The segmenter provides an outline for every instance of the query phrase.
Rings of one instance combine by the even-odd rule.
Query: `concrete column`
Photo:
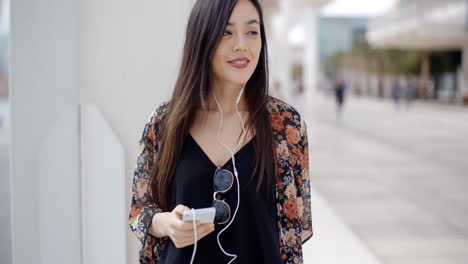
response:
[[[304,19],[306,31],[306,36],[304,46],[304,76],[305,96],[308,98],[315,95],[317,90],[318,78],[318,41],[317,39],[318,33],[317,22],[318,24],[317,15],[317,9],[310,7],[306,7],[304,14]]]
[[[290,48],[288,44],[288,33],[290,29],[290,16],[289,12],[291,4],[286,1],[281,1],[279,4],[280,6],[277,13],[271,15],[271,23],[267,29],[270,33],[269,46],[270,47],[269,54],[271,75],[270,78],[273,85],[272,91],[277,93],[275,95],[282,99],[287,100],[291,91],[292,82],[291,79],[291,55]],[[279,86],[279,91],[276,92],[274,88],[276,85]]]
[[[467,43],[463,46],[462,53],[462,66],[461,64],[462,70],[462,80],[460,89],[460,93],[462,97],[463,102],[466,104],[468,103],[468,43]]]
[[[12,169],[11,173],[12,221],[12,252],[13,263],[32,263],[49,264],[66,262],[71,264],[84,262],[83,250],[90,242],[84,239],[92,237],[84,233],[82,217],[88,213],[85,201],[106,198],[106,190],[113,188],[120,190],[123,199],[112,205],[128,212],[130,201],[130,192],[138,146],[138,141],[148,116],[161,101],[169,99],[176,77],[181,58],[186,23],[193,1],[172,1],[166,2],[146,0],[131,2],[123,0],[112,1],[108,0],[96,1],[51,0],[44,3],[32,0],[16,0],[11,2],[11,101]],[[92,168],[83,168],[80,162],[80,153],[87,148],[79,143],[92,142],[100,133],[82,135],[79,124],[87,124],[87,131],[96,131],[96,127],[90,127],[94,120],[81,120],[89,117],[79,115],[80,104],[91,105],[100,111],[121,144],[125,153],[125,162],[114,167],[124,168],[126,177],[115,177],[116,182],[108,181],[108,186],[92,186],[83,192],[81,182],[84,173],[87,178],[101,175],[90,175]],[[122,248],[124,257],[121,263],[138,263],[139,243],[126,224],[113,230],[115,237],[125,237],[127,241]],[[89,197],[88,194],[100,189],[100,195]],[[126,222],[129,214],[125,215],[115,221]],[[110,219],[95,219],[94,221],[113,221]],[[101,155],[102,160],[109,161],[106,155]]]
[[[123,147],[125,155],[126,192],[121,193],[126,197],[125,204],[119,205],[128,211],[131,197],[131,186],[138,147],[138,141],[148,116],[160,102],[169,99],[175,82],[182,56],[186,24],[194,1],[162,1],[144,0],[140,1],[114,0],[81,0],[80,41],[80,78],[81,82],[80,103],[94,105],[100,111]],[[127,264],[138,263],[138,256],[139,242],[126,225],[121,231],[126,233],[127,239]],[[88,123],[93,120],[82,120]]]
[[[10,66],[11,94],[11,160],[12,236],[12,251],[13,263],[19,264],[28,263],[54,264],[62,263],[81,264],[81,235],[80,188],[78,107],[79,101],[79,2],[72,0],[51,0],[46,2],[31,0],[13,0],[11,5]]]
[[[429,58],[430,53],[426,51],[423,55],[421,65],[421,72],[419,88],[419,95],[420,99],[427,99],[427,91],[429,83],[430,73],[430,56]]]

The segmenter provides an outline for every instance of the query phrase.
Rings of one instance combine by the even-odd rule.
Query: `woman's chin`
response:
[[[234,85],[239,85],[243,86],[247,83],[251,76],[238,76],[240,77],[231,78],[230,77],[229,82]]]
[[[244,86],[247,82],[247,81],[236,79],[238,80],[234,79],[227,79],[229,80],[225,80],[225,83],[229,85],[230,86]]]

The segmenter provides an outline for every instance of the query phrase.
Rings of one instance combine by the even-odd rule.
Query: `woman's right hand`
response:
[[[186,206],[182,205],[177,205],[172,212],[168,213],[158,213],[154,215],[151,227],[150,233],[157,237],[164,237],[168,236],[172,241],[177,248],[182,248],[194,244],[194,227],[192,221],[182,221],[182,216],[184,211],[191,209]],[[198,241],[210,233],[214,231],[214,223],[201,224],[196,220],[197,240]]]

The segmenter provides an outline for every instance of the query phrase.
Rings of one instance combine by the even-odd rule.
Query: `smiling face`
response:
[[[211,62],[212,66],[214,82],[215,84],[226,83],[237,85],[244,85],[251,77],[257,66],[262,46],[259,15],[253,4],[247,0],[238,0],[232,12],[222,38],[215,51]]]

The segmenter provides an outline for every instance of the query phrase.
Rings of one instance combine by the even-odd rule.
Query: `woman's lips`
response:
[[[236,68],[241,69],[246,68],[248,66],[249,60],[235,60],[233,61],[229,61],[228,63],[232,66]]]

